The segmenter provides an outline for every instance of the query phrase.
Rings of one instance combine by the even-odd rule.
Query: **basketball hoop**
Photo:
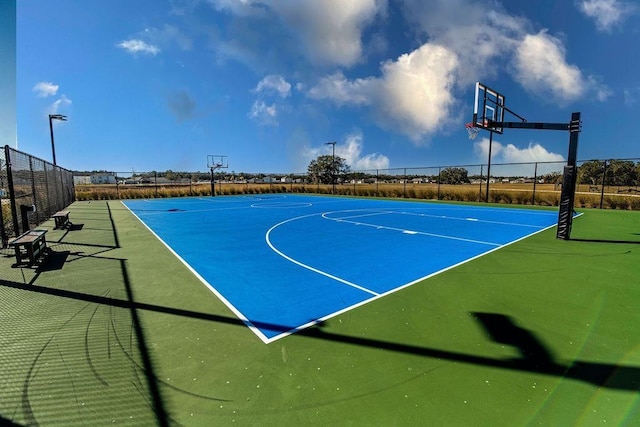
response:
[[[477,136],[480,130],[480,128],[475,126],[476,125],[472,122],[468,122],[470,123],[465,124],[465,129],[467,130],[469,139],[474,140]]]

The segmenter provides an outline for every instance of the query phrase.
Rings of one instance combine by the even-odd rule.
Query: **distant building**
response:
[[[86,185],[109,184],[116,184],[115,175],[106,173],[101,173],[97,174],[76,176],[73,177],[74,181],[74,185]]]

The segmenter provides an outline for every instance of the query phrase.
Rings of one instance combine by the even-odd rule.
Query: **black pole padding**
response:
[[[560,203],[556,239],[569,240],[570,238],[573,216],[573,210],[575,195],[575,184],[576,166],[565,166],[564,170]]]

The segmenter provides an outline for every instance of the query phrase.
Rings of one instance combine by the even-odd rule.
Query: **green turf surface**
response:
[[[52,230],[53,222],[44,224],[52,254],[40,268],[15,268],[11,250],[3,249],[0,258],[0,424],[33,425],[360,425],[640,425],[640,212],[588,210],[574,222],[572,241],[556,240],[554,228],[327,321],[321,326],[265,345],[245,326],[118,202],[77,202],[70,207],[72,230]],[[371,262],[384,262],[383,254]]]

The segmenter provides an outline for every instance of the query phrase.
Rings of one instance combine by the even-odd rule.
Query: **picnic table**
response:
[[[47,248],[45,236],[47,230],[29,230],[8,243],[9,245],[14,247],[16,256],[17,264],[22,264],[28,260],[28,265],[34,264],[39,258],[44,256]]]

